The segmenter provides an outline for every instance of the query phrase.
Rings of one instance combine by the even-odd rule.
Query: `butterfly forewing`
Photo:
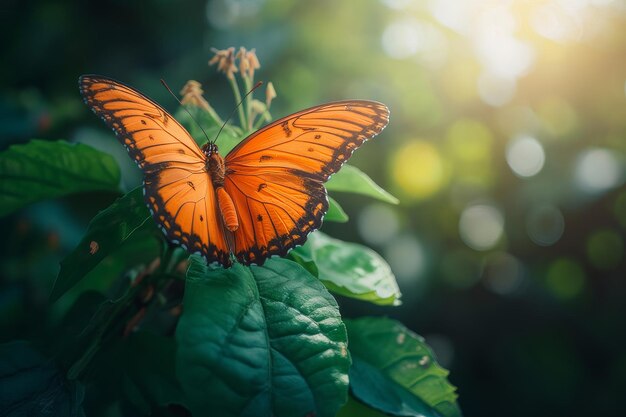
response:
[[[80,91],[87,105],[113,129],[119,139],[126,147],[130,155],[144,172],[144,186],[145,198],[154,218],[170,240],[185,246],[191,253],[200,252],[209,262],[217,261],[227,266],[230,262],[228,249],[221,221],[218,215],[213,185],[205,167],[205,156],[187,131],[168,113],[156,103],[130,87],[106,77],[94,76],[82,76],[79,81]]]
[[[282,255],[295,246],[304,242],[307,234],[321,226],[322,219],[328,207],[327,195],[323,183],[328,180],[363,142],[379,133],[388,123],[389,113],[387,107],[380,103],[369,101],[342,101],[310,108],[274,122],[248,137],[230,152],[225,159],[226,169],[225,188],[232,198],[240,218],[240,227],[234,234],[234,253],[241,262],[261,264],[268,257],[275,254]]]

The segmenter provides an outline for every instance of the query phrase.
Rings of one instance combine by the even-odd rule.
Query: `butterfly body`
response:
[[[225,266],[231,265],[231,255],[244,264],[261,264],[269,257],[275,255],[284,256],[292,248],[303,243],[310,232],[320,227],[329,204],[324,184],[364,141],[378,134],[388,123],[388,109],[383,104],[371,101],[355,100],[330,103],[306,109],[276,121],[245,138],[223,158],[212,141],[199,147],[186,130],[160,106],[131,87],[106,77],[87,75],[80,78],[79,87],[86,104],[112,128],[121,142],[144,173],[144,191],[146,203],[154,218],[169,240],[205,257],[208,262],[217,262]]]

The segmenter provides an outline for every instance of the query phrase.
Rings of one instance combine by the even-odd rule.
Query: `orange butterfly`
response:
[[[242,141],[223,158],[219,155],[217,146],[210,141],[200,148],[186,130],[160,106],[131,87],[103,76],[85,75],[79,78],[79,88],[86,104],[112,128],[131,156],[143,171],[145,200],[155,220],[170,241],[181,245],[191,253],[199,253],[209,262],[217,261],[224,266],[231,265],[231,253],[243,264],[261,264],[272,255],[285,256],[290,249],[305,242],[307,234],[320,227],[329,204],[324,184],[364,141],[378,134],[388,124],[389,112],[386,106],[378,102],[357,100],[334,102],[306,109],[276,121],[253,133]]]

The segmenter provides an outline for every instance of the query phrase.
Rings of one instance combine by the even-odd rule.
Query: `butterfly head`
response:
[[[209,158],[214,154],[218,154],[218,148],[216,144],[211,142],[208,142],[202,146],[202,151],[208,159]]]

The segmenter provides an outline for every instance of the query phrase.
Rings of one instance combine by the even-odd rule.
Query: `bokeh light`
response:
[[[541,171],[545,162],[545,153],[543,147],[538,140],[530,136],[523,135],[513,139],[508,145],[506,151],[506,158],[507,162],[515,174],[521,177],[530,177],[535,175]]]
[[[487,104],[494,107],[503,106],[512,100],[516,91],[516,81],[513,79],[500,77],[490,73],[483,72],[477,80],[477,88],[481,99]]]
[[[624,241],[621,235],[613,230],[604,229],[596,231],[587,239],[586,246],[587,257],[596,268],[603,270],[611,270],[618,266],[622,260],[624,255]]]
[[[364,207],[360,212],[357,219],[358,225],[358,230],[363,240],[370,244],[377,245],[382,245],[393,239],[397,234],[399,230],[399,220],[397,215],[393,208],[388,205],[378,203],[374,203]]]
[[[416,21],[412,20],[392,22],[384,31],[382,37],[382,45],[385,52],[390,56],[397,59],[402,59],[414,55],[418,51],[420,40],[419,26]]]
[[[555,244],[563,235],[565,224],[563,215],[557,207],[549,204],[541,204],[532,207],[526,217],[526,228],[528,235],[533,242],[541,246],[549,246]]]
[[[497,294],[504,295],[508,295],[513,294],[521,288],[524,278],[524,267],[521,261],[509,253],[505,252],[497,252],[490,255],[485,259],[482,272],[483,282],[484,286]]]
[[[567,300],[574,298],[582,293],[585,283],[585,273],[580,264],[576,261],[569,258],[564,257],[555,260],[549,265],[546,276],[546,286],[554,296],[560,299]]]
[[[595,148],[584,150],[577,158],[575,170],[575,179],[577,184],[582,191],[592,194],[603,192],[622,184],[623,180],[623,167],[614,153],[607,149]]]
[[[441,189],[448,177],[442,156],[436,147],[429,142],[421,140],[414,140],[406,143],[395,152],[391,160],[391,173],[394,181],[400,189],[406,196],[418,199],[423,199],[432,195]]]
[[[459,233],[461,238],[466,245],[473,249],[481,251],[490,249],[497,245],[503,234],[504,230],[504,218],[501,212],[495,207],[491,205],[481,204],[468,206],[461,214],[459,224]]]
[[[575,16],[568,14],[558,2],[550,2],[552,3],[542,4],[535,7],[532,12],[530,22],[534,30],[539,34],[548,39],[559,42],[563,42],[580,38],[583,29],[582,24]]]
[[[391,23],[385,29],[382,35],[382,46],[384,51],[391,57],[397,59],[404,59],[412,56],[416,56],[423,62],[438,67],[445,61],[447,49],[447,40],[440,30],[430,23],[414,19],[407,19],[405,18]]]
[[[423,246],[415,236],[406,234],[398,237],[387,244],[384,250],[384,255],[397,279],[399,280],[401,286],[413,287],[420,283],[422,277],[426,269],[427,258]]]

